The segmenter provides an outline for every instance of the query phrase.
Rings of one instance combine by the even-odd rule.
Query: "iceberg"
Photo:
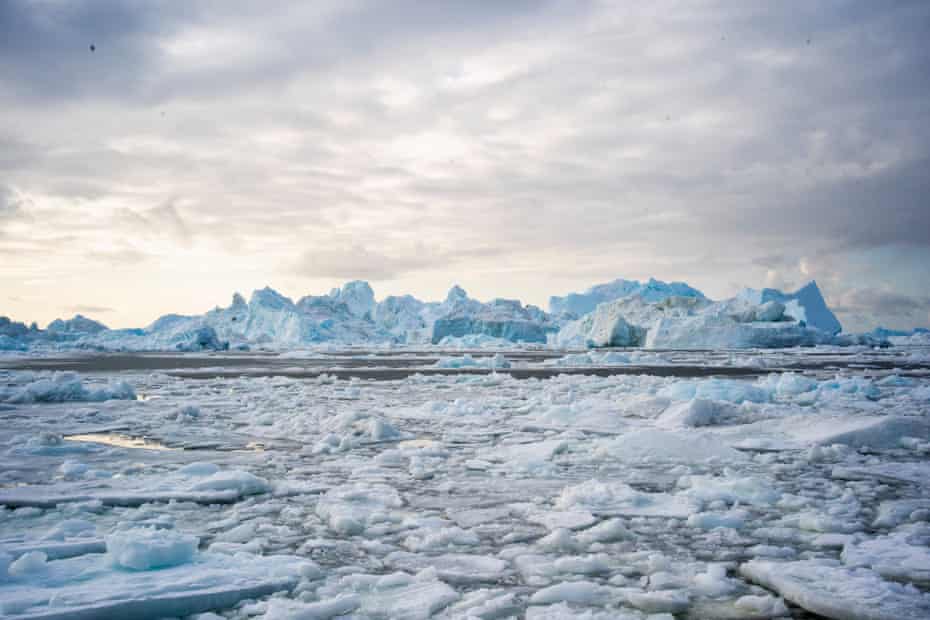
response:
[[[472,334],[478,334],[520,342],[546,342],[548,334],[558,332],[559,326],[551,316],[534,305],[523,306],[518,300],[496,298],[486,304],[470,298],[461,287],[453,286],[441,308],[442,314],[433,324],[432,337],[433,344],[437,344],[447,337],[459,338]]]
[[[600,304],[590,314],[564,325],[551,341],[559,346],[630,347],[685,349],[772,348],[847,343],[834,338],[839,331],[839,324],[824,303],[815,283],[811,283],[790,296],[768,288],[761,292],[748,289],[733,298],[714,303],[703,296],[669,296],[655,302],[648,296],[636,293]]]
[[[593,286],[583,293],[570,293],[562,297],[558,296],[551,296],[549,301],[550,313],[554,315],[572,315],[580,317],[590,313],[601,303],[632,296],[638,296],[647,301],[654,302],[661,301],[669,297],[690,297],[703,299],[704,295],[698,290],[682,282],[674,282],[668,283],[651,278],[648,282],[643,283],[633,280],[617,279],[611,282]]]
[[[51,334],[60,335],[71,335],[94,334],[108,329],[105,325],[97,321],[85,317],[80,314],[77,314],[69,320],[57,319],[51,322],[46,328]]]
[[[793,293],[784,293],[776,289],[768,288],[758,290],[746,289],[737,296],[757,306],[770,302],[776,302],[784,304],[786,313],[799,321],[832,335],[839,334],[842,330],[842,326],[832,311],[828,308],[816,283],[813,279],[808,283]]]
[[[113,329],[79,314],[69,319],[55,319],[45,330],[0,316],[0,351],[66,350],[199,352],[259,347],[278,351],[324,344],[349,345],[436,345],[449,348],[497,346],[509,347],[513,343],[534,343],[562,347],[638,347],[655,349],[772,348],[828,344],[838,346],[879,346],[919,344],[928,341],[926,329],[907,332],[879,329],[867,334],[845,334],[814,281],[791,293],[770,289],[746,289],[730,299],[715,302],[684,282],[616,280],[580,292],[550,298],[550,312],[515,299],[497,298],[484,302],[470,297],[462,287],[454,285],[443,301],[423,301],[411,295],[389,296],[378,302],[370,283],[356,279],[323,295],[307,295],[295,301],[269,287],[254,291],[249,299],[235,292],[229,305],[195,315],[165,314],[144,328]]]

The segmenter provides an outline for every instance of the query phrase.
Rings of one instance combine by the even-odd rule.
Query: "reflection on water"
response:
[[[117,447],[156,450],[175,450],[156,441],[143,438],[111,433],[88,433],[65,436],[63,440],[70,441],[98,443]]]

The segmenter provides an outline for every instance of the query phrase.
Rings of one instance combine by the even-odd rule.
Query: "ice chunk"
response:
[[[855,466],[837,466],[833,468],[832,474],[834,478],[845,479],[859,479],[876,478],[882,480],[896,482],[907,482],[925,486],[930,484],[930,462],[923,461],[919,462],[889,462]]]
[[[674,404],[667,409],[656,421],[656,425],[667,428],[675,428],[709,426],[730,422],[739,417],[739,409],[729,403],[696,398],[686,402]]]
[[[848,568],[826,561],[808,560],[793,562],[775,562],[754,560],[740,566],[740,573],[746,578],[777,592],[786,599],[813,613],[838,620],[899,620],[925,618],[930,617],[930,595],[911,586],[886,581],[873,571],[861,568]]]
[[[930,547],[927,546],[928,536],[905,532],[896,532],[886,536],[882,536],[856,543],[852,542],[845,545],[841,557],[846,565],[852,567],[868,567],[887,579],[913,582],[930,583]]]
[[[395,489],[386,485],[368,485],[357,483],[332,488],[321,497],[316,507],[316,513],[335,532],[345,535],[360,534],[371,524],[387,520],[391,511],[402,507],[403,501]]]
[[[693,514],[688,518],[687,523],[689,526],[708,530],[718,528],[741,529],[744,525],[749,515],[746,511],[736,510],[732,510],[724,513],[704,512]]]
[[[898,500],[891,500],[880,503],[878,513],[872,526],[876,527],[893,528],[912,519],[912,516],[923,515],[930,515],[930,499],[922,499]]]
[[[608,519],[580,533],[578,538],[585,543],[591,543],[595,542],[608,543],[620,540],[632,539],[636,536],[626,527],[621,519]]]
[[[501,589],[481,589],[465,594],[461,600],[448,608],[446,616],[457,619],[492,620],[503,620],[507,618],[517,617],[523,606],[518,602],[514,593],[505,591]]]
[[[650,613],[681,613],[687,610],[690,604],[690,594],[684,590],[660,590],[647,592],[628,592],[625,597],[633,606]]]
[[[260,557],[244,554],[234,557],[204,553],[196,556],[193,561],[152,571],[125,570],[113,567],[107,555],[93,555],[48,562],[44,570],[18,575],[0,584],[0,614],[40,618],[132,618],[138,620],[186,616],[212,610],[232,607],[241,600],[269,595],[278,591],[291,589],[298,582],[305,560],[289,556]]]
[[[539,590],[531,596],[529,602],[533,605],[545,605],[555,603],[564,602],[595,606],[596,605],[603,605],[618,599],[618,591],[614,588],[587,581],[576,581],[572,582],[562,582]]]
[[[199,542],[197,537],[183,534],[170,530],[147,528],[138,528],[114,532],[105,537],[107,553],[114,565],[135,570],[147,570],[183,564],[191,561],[197,549]]]
[[[895,448],[900,446],[900,438],[909,436],[920,437],[930,436],[930,423],[925,419],[917,417],[889,415],[883,416],[862,415],[858,416],[833,417],[828,420],[816,421],[791,429],[789,433],[797,439],[806,443],[824,445],[841,444],[853,447],[867,447],[875,449]]]
[[[53,402],[83,401],[130,400],[136,399],[136,395],[132,387],[124,381],[113,381],[105,387],[93,389],[86,387],[76,373],[66,372],[56,372],[49,377],[36,380],[18,388],[5,398],[6,402],[15,403]],[[4,393],[0,392],[0,398]]]
[[[566,603],[558,603],[550,605],[528,607],[526,611],[526,620],[643,620],[643,616],[638,612],[627,611],[613,608],[608,610],[592,609],[582,609],[576,606],[571,606]],[[649,620],[675,620],[670,616],[657,616],[649,618]]]
[[[414,576],[404,573],[396,573],[384,575],[353,574],[320,588],[318,593],[323,599],[351,593],[359,596],[358,617],[389,618],[399,620],[417,620],[430,618],[440,610],[459,600],[460,596],[454,589],[436,578],[434,571],[425,570]]]
[[[721,477],[720,476],[684,476],[679,479],[679,485],[688,487],[682,494],[705,504],[717,501],[722,501],[728,504],[740,503],[756,506],[768,506],[773,504],[781,498],[781,493],[766,480],[762,478],[753,476],[738,476],[734,475]]]
[[[757,386],[747,382],[727,379],[706,379],[699,381],[681,381],[673,383],[659,391],[659,395],[675,400],[683,400],[700,399],[722,401],[738,404],[745,402],[760,403],[771,401],[771,391],[763,387]]]
[[[267,609],[262,620],[326,620],[347,614],[357,609],[361,603],[361,599],[358,595],[347,594],[317,602],[309,603],[300,602],[289,599],[273,599],[269,601]]]
[[[556,507],[563,510],[582,509],[597,515],[614,516],[618,515],[686,518],[691,514],[699,510],[699,506],[692,500],[686,497],[661,493],[646,493],[637,491],[622,482],[604,482],[589,480],[578,485],[566,487],[556,501]]]
[[[403,552],[395,552],[385,558],[386,563],[391,567],[409,572],[417,572],[430,567],[434,568],[438,577],[444,581],[454,584],[472,584],[486,582],[496,582],[502,578],[509,566],[507,562],[493,557],[467,554],[451,553],[434,556],[429,556]]]
[[[86,480],[0,489],[0,505],[11,507],[31,507],[49,508],[59,504],[94,501],[113,506],[138,506],[147,502],[188,501],[200,503],[232,503],[243,497],[270,491],[272,486],[265,480],[247,472],[236,470],[218,471],[198,465],[193,469],[183,469],[167,474],[107,479],[105,484],[95,480]]]
[[[711,460],[718,460],[722,462],[739,462],[747,460],[746,455],[728,446],[717,437],[709,433],[668,431],[655,429],[645,429],[627,433],[614,439],[597,442],[596,454],[600,457],[620,460],[626,462],[703,462]]]
[[[467,353],[462,356],[456,357],[445,357],[438,360],[434,365],[436,368],[451,368],[455,369],[464,368],[476,368],[503,369],[510,368],[510,362],[500,353],[487,357],[472,357],[472,355]]]
[[[30,551],[23,554],[9,565],[8,574],[14,577],[18,577],[32,573],[38,573],[46,571],[48,557],[43,551]]]

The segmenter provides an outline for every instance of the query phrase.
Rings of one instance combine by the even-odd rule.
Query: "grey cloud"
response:
[[[926,316],[930,311],[930,296],[911,296],[889,291],[869,289],[853,289],[841,297],[836,311],[877,315],[911,315],[920,312]]]
[[[356,278],[376,281],[393,279],[403,274],[429,267],[429,254],[388,255],[375,250],[371,250],[357,244],[346,246],[308,250],[302,254],[294,267],[295,272],[306,277],[351,279]]]
[[[178,208],[176,200],[169,200],[155,207],[142,211],[138,211],[130,209],[121,209],[116,215],[116,223],[127,228],[135,234],[144,237],[150,237],[159,236],[169,238],[184,246],[189,246],[193,238],[193,233],[187,221]]]
[[[14,194],[13,190],[7,187],[0,185],[0,219],[12,217],[20,212],[22,201]]]
[[[930,140],[929,4],[917,1],[886,3],[839,0],[763,4],[714,1],[649,6],[591,2],[460,2],[170,3],[74,2],[60,5],[14,1],[0,5],[0,168],[11,187],[73,205],[41,220],[89,238],[100,223],[142,238],[220,246],[230,255],[255,255],[277,265],[278,273],[313,277],[391,279],[428,269],[448,272],[448,281],[478,266],[588,286],[591,278],[623,276],[691,279],[699,287],[720,282],[793,286],[815,276],[831,299],[840,299],[859,276],[845,255],[895,244],[928,249]],[[82,248],[94,262],[156,267],[140,253]],[[170,51],[180,43],[198,52],[180,62]],[[810,274],[799,271],[801,257],[811,260]],[[872,304],[876,312],[891,312],[893,304]],[[170,195],[187,199],[152,206]],[[499,294],[509,294],[502,275]]]
[[[155,54],[157,36],[176,27],[181,19],[194,17],[185,7],[186,3],[163,2],[129,3],[116,0],[77,0],[73,2],[34,2],[27,0],[8,0],[0,4],[0,83],[4,84],[0,93],[14,94],[31,98],[64,100],[89,95],[97,97],[132,92],[145,80]],[[90,45],[95,45],[96,52],[90,52]]]

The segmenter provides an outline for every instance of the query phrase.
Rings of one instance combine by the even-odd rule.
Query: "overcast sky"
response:
[[[80,311],[113,326],[144,325],[165,312],[199,312],[267,284],[295,298],[358,278],[371,280],[378,297],[406,292],[436,300],[455,282],[478,298],[513,297],[545,306],[548,298],[618,277],[685,280],[716,299],[745,286],[791,288],[815,277],[846,328],[928,325],[930,313],[930,1],[671,2],[315,0],[311,2],[4,0],[0,4],[0,315],[41,323]]]

